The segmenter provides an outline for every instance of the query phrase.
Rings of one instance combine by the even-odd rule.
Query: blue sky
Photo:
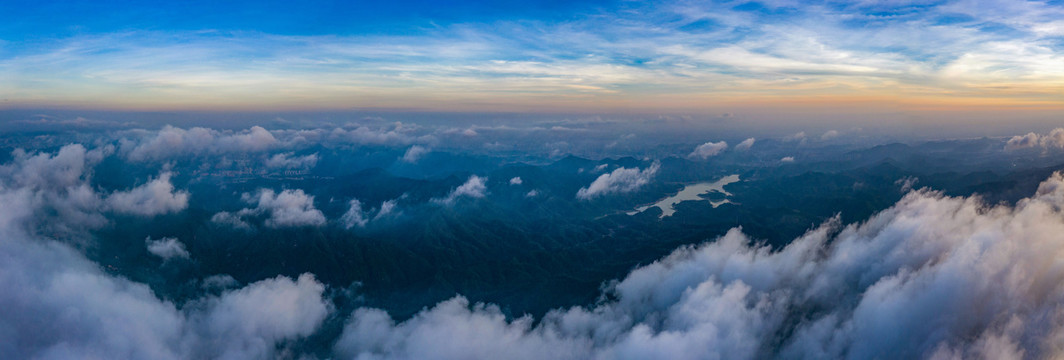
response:
[[[872,108],[930,112],[988,108],[998,111],[1056,112],[1064,106],[1064,6],[1060,1],[884,1],[818,2],[774,0],[770,1],[678,1],[656,2],[601,1],[483,2],[398,1],[371,3],[325,2],[194,2],[144,5],[140,2],[3,2],[0,23],[0,107],[191,110],[262,109],[419,109],[433,111],[536,111],[719,112],[770,107],[784,113],[803,109]]]
[[[546,21],[562,21],[586,12],[617,7],[617,2],[580,0],[572,1],[438,1],[420,0],[367,2],[363,1],[203,1],[157,2],[131,1],[59,1],[51,2],[14,0],[5,2],[5,17],[12,20],[1,26],[5,40],[30,40],[45,37],[59,37],[90,33],[104,33],[137,30],[178,31],[216,30],[225,31],[253,31],[282,35],[352,35],[375,34],[422,34],[426,28],[457,23],[534,19]]]

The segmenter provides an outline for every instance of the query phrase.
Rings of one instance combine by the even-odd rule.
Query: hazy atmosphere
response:
[[[1064,356],[1064,6],[1060,1],[769,1],[279,2],[33,2],[16,0],[0,3],[0,288],[0,358],[27,359],[1050,359]]]

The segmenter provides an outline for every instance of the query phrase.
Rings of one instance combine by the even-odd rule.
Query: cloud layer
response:
[[[444,359],[477,358],[514,358],[603,359],[642,358],[698,359],[713,358],[993,358],[998,359],[1051,358],[1063,355],[1059,342],[1064,336],[1064,271],[1060,261],[1064,254],[1064,177],[1057,173],[1040,185],[1036,194],[1013,207],[984,205],[978,198],[948,197],[932,191],[911,192],[895,205],[863,223],[840,227],[836,220],[828,223],[776,251],[756,243],[736,229],[712,243],[680,248],[666,258],[636,270],[608,288],[611,300],[589,308],[578,307],[553,311],[537,323],[528,317],[507,320],[497,307],[454,298],[399,324],[377,309],[360,309],[352,315],[335,350],[348,358],[400,359],[427,356]]]
[[[53,155],[45,153],[33,155],[17,152],[13,162],[0,168],[0,280],[0,284],[6,291],[0,292],[0,351],[5,357],[45,359],[93,358],[170,359],[205,358],[243,359],[272,358],[290,347],[290,342],[316,332],[332,308],[323,298],[324,286],[308,273],[293,279],[281,276],[252,283],[245,287],[195,299],[180,308],[168,300],[158,298],[148,286],[106,273],[72,246],[39,234],[86,236],[85,231],[106,222],[104,200],[88,186],[91,166],[105,156],[107,151],[87,150],[80,145],[67,145]],[[154,213],[143,209],[154,209],[138,189],[151,193],[172,194],[166,175],[126,193],[133,202],[119,196],[119,203],[130,204],[141,213]],[[149,239],[144,241],[148,252],[164,258],[189,257],[188,251],[175,238]],[[65,207],[57,216],[48,216]]]
[[[144,216],[151,216],[181,211],[187,207],[190,194],[186,191],[176,191],[170,180],[172,174],[167,172],[143,185],[124,192],[116,192],[110,195],[106,201],[111,210],[116,212]]]
[[[255,194],[246,193],[242,195],[242,199],[251,204],[255,204],[256,208],[244,208],[234,213],[228,212],[219,212],[212,216],[212,222],[231,226],[242,229],[249,229],[250,225],[245,218],[252,216],[265,215],[264,225],[273,228],[311,226],[320,226],[326,224],[326,219],[323,213],[314,207],[314,196],[308,195],[301,189],[287,189],[277,193],[270,189],[261,189]]]
[[[179,155],[201,155],[220,154],[237,152],[242,153],[265,151],[280,144],[272,133],[259,126],[254,126],[247,130],[239,133],[223,132],[207,128],[195,127],[187,130],[167,125],[157,132],[141,132],[139,141],[135,140],[124,140],[120,149],[125,156],[133,161],[166,160]]]
[[[695,158],[704,160],[717,155],[726,149],[727,149],[728,145],[725,141],[718,142],[708,142],[703,144],[696,147],[693,152],[688,155],[689,158]]]
[[[617,193],[626,193],[635,191],[649,183],[650,181],[660,168],[660,163],[655,162],[650,166],[645,169],[633,168],[619,168],[609,173],[601,175],[597,178],[588,186],[579,189],[576,195],[577,198],[583,200],[589,200],[594,198]]]
[[[541,319],[506,317],[497,305],[473,304],[459,295],[398,323],[382,310],[363,307],[342,315],[330,304],[327,287],[308,274],[267,278],[240,287],[232,277],[219,276],[202,280],[219,290],[179,305],[157,296],[148,286],[108,273],[73,246],[55,239],[101,226],[114,212],[107,203],[116,194],[159,193],[172,200],[177,192],[164,175],[126,192],[100,193],[90,183],[93,168],[114,149],[66,145],[54,153],[15,152],[11,162],[0,167],[0,284],[0,297],[0,353],[15,358],[63,359],[72,357],[177,359],[188,358],[254,359],[301,356],[292,352],[299,340],[318,333],[329,316],[348,318],[333,348],[336,357],[371,359],[442,358],[584,359],[825,358],[1051,358],[1064,356],[1064,260],[1064,175],[1055,174],[1040,184],[1034,194],[1012,206],[984,204],[978,197],[950,197],[927,189],[910,192],[893,206],[858,224],[826,223],[780,249],[772,249],[734,229],[714,241],[680,248],[659,261],[635,269],[622,279],[608,283],[598,304],[554,310]],[[244,197],[253,206],[231,215],[238,219],[259,215],[268,226],[299,226],[325,223],[311,196],[300,190],[262,190]],[[636,190],[651,179],[661,166],[655,163],[646,169],[620,168],[599,177],[581,192],[601,195]],[[144,241],[146,251],[163,258],[193,258],[175,237]],[[474,175],[443,199],[485,196],[486,179]],[[383,203],[378,215],[395,212],[395,201]],[[899,182],[899,188],[912,187],[915,179]]]
[[[454,189],[444,197],[440,198],[433,198],[432,202],[448,206],[454,205],[457,200],[464,197],[467,198],[482,198],[486,196],[486,178],[472,175],[465,183]]]
[[[432,27],[387,27],[393,31],[318,36],[283,34],[245,29],[221,38],[214,33],[179,29],[127,29],[113,33],[83,32],[61,37],[33,37],[32,43],[12,40],[14,55],[0,59],[0,75],[12,80],[0,84],[0,94],[22,107],[94,103],[135,108],[331,108],[372,107],[494,110],[631,106],[635,107],[700,109],[733,101],[787,98],[887,101],[921,104],[936,101],[954,105],[1005,104],[1057,105],[1062,57],[1057,45],[1064,11],[1059,3],[1038,1],[983,1],[953,0],[934,2],[874,2],[776,1],[752,3],[675,1],[610,5],[589,13],[560,15],[567,21],[540,19],[491,20],[473,19]]]
[[[145,241],[149,253],[165,260],[168,260],[174,258],[189,258],[190,254],[183,244],[176,238],[171,237],[153,240],[149,237]]]
[[[1041,135],[1031,132],[1025,135],[1020,135],[1014,136],[1007,141],[1005,146],[1005,150],[1015,150],[1027,148],[1040,147],[1046,150],[1053,149],[1064,149],[1064,128],[1055,128],[1047,134]]]

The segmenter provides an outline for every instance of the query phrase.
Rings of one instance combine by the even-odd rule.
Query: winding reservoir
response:
[[[634,215],[642,212],[654,207],[659,207],[662,211],[660,218],[671,216],[675,213],[674,206],[684,201],[709,201],[711,205],[715,208],[725,203],[730,203],[728,199],[714,201],[702,198],[702,196],[713,191],[719,192],[727,196],[733,195],[722,188],[726,185],[740,181],[739,175],[734,174],[722,178],[714,182],[698,183],[685,186],[680,192],[672,196],[663,199],[651,205],[643,206],[637,208],[633,211],[626,213],[629,215]]]

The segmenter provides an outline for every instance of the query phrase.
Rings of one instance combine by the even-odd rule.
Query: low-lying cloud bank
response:
[[[707,142],[696,147],[688,156],[689,158],[696,159],[700,159],[704,160],[717,155],[727,149],[728,145],[725,141],[720,141],[718,142]]]
[[[229,133],[207,128],[195,127],[187,130],[167,125],[157,132],[139,132],[139,140],[122,139],[120,150],[129,159],[135,161],[164,160],[179,155],[195,155],[216,154],[236,152],[244,153],[249,152],[260,152],[276,147],[280,144],[277,138],[269,131],[259,126],[255,126],[242,132],[234,133]]]
[[[1020,135],[1014,136],[1007,141],[1005,147],[1006,150],[1014,150],[1026,148],[1040,147],[1044,149],[1059,149],[1064,148],[1064,128],[1057,128],[1044,135],[1042,135],[1032,132],[1025,135]]]
[[[737,228],[713,243],[680,248],[666,258],[636,270],[609,287],[610,301],[588,308],[579,307],[551,312],[537,324],[529,317],[507,320],[496,306],[470,303],[458,296],[399,324],[379,309],[359,309],[352,315],[335,350],[345,358],[373,359],[438,358],[580,359],[653,358],[686,359],[727,358],[938,358],[1050,358],[1064,355],[1064,233],[1064,177],[1057,173],[1040,185],[1036,194],[1013,207],[988,207],[977,198],[947,197],[932,191],[911,192],[897,204],[863,223],[842,227],[833,220],[777,251],[754,243]]]
[[[660,163],[656,162],[646,169],[632,168],[619,168],[609,173],[601,175],[588,186],[579,189],[576,195],[577,199],[588,200],[598,197],[618,193],[627,193],[635,191],[647,185],[660,168]]]
[[[110,151],[70,145],[53,154],[17,153],[10,165],[0,166],[0,289],[0,354],[14,358],[248,359],[299,358],[299,340],[319,332],[328,316],[349,317],[333,348],[333,357],[355,359],[460,359],[789,358],[995,358],[1052,358],[1064,355],[1064,176],[1056,174],[1043,182],[1034,195],[1011,206],[987,206],[979,198],[946,196],[926,189],[914,192],[862,224],[842,225],[832,220],[779,250],[762,247],[735,228],[714,242],[683,248],[608,285],[603,301],[593,306],[553,310],[537,322],[529,316],[508,320],[496,305],[472,304],[461,296],[445,301],[401,323],[379,309],[361,308],[350,314],[339,314],[328,299],[326,286],[310,275],[270,278],[239,287],[226,279],[226,290],[179,305],[157,297],[148,286],[109,274],[72,246],[53,237],[106,222],[112,212],[90,184],[91,168]],[[295,219],[317,219],[312,197],[297,190],[263,191],[246,199],[276,224]],[[145,248],[160,258],[195,258],[176,239],[146,240]],[[456,197],[483,194],[482,179],[474,177],[452,192]],[[606,178],[640,175],[649,170],[617,169]],[[161,194],[174,197],[173,187],[155,185]]]
[[[447,196],[440,198],[433,198],[431,201],[440,205],[451,206],[455,204],[458,199],[463,198],[483,198],[487,195],[486,178],[472,175],[466,182],[449,192]]]
[[[268,215],[264,222],[265,226],[273,228],[312,226],[320,226],[326,224],[326,219],[323,213],[314,207],[314,196],[309,195],[300,189],[287,189],[277,193],[270,189],[260,189],[257,194],[244,193],[241,199],[250,204],[256,204],[256,208],[245,208],[235,212],[218,212],[211,218],[212,222],[240,229],[250,229],[251,225],[246,221],[250,216]]]
[[[54,155],[17,153],[13,163],[0,167],[0,289],[0,352],[5,358],[22,359],[184,359],[197,358],[256,359],[273,358],[290,351],[295,341],[316,332],[333,307],[323,297],[325,287],[308,273],[297,278],[277,277],[255,282],[243,288],[204,296],[180,307],[157,297],[148,286],[106,273],[69,244],[55,240],[51,236],[78,234],[86,238],[85,231],[107,222],[107,205],[89,184],[92,168],[108,151],[87,150],[82,145],[68,145]],[[135,189],[116,202],[129,205],[132,213],[144,215],[157,213],[152,194],[160,194],[172,201],[175,197],[166,175]],[[163,258],[189,257],[188,251],[174,238],[155,240],[147,238],[144,245],[150,253]],[[176,205],[165,203],[160,208],[174,209]]]
[[[180,211],[187,208],[190,194],[186,191],[176,191],[170,180],[172,175],[167,172],[143,185],[124,192],[116,192],[107,197],[107,203],[112,210],[116,212],[144,216],[152,216]]]
[[[737,145],[735,147],[736,150],[742,151],[746,151],[750,149],[754,144],[756,140],[752,137],[744,140]]]

